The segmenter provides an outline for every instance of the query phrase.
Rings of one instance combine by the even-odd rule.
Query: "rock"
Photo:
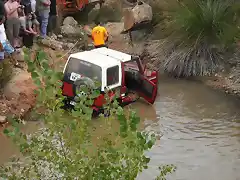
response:
[[[17,72],[13,77],[6,85],[3,90],[3,92],[6,98],[10,102],[6,105],[11,108],[11,113],[14,114],[20,115],[24,112],[26,112],[34,106],[36,97],[33,91],[37,88],[36,87],[33,82],[31,76],[31,74],[27,72],[20,70],[22,71]]]
[[[107,23],[105,26],[105,27],[111,36],[119,36],[122,32],[124,29],[124,23],[122,22],[115,22],[111,23]]]
[[[84,31],[82,27],[79,25],[78,24],[76,20],[72,17],[67,17],[64,19],[63,26],[60,27],[61,34],[68,37],[75,37],[82,36]]]
[[[51,38],[55,40],[57,39],[57,36],[54,34],[52,34]]]
[[[63,22],[63,26],[67,25],[74,26],[78,26],[78,22],[72,17],[69,16],[65,18]]]
[[[94,8],[90,10],[88,14],[88,21],[91,22],[95,20],[99,14],[99,9],[95,8]]]
[[[230,74],[229,79],[233,79],[233,75],[231,75]]]
[[[24,62],[24,53],[22,49],[19,49],[19,51],[15,53],[14,52],[14,57],[17,61],[22,62]]]
[[[83,31],[79,26],[64,25],[60,27],[61,31],[61,34],[68,37],[76,37],[81,36]]]
[[[57,38],[62,39],[63,37],[63,35],[59,34],[57,37]]]
[[[72,43],[67,43],[67,48],[69,49],[73,48],[74,44]]]
[[[99,3],[97,3],[94,8],[96,10],[100,10],[100,8],[101,8]]]
[[[150,22],[152,19],[153,15],[152,11],[152,7],[149,5],[145,3],[140,1],[135,7],[131,9],[132,8],[127,9],[123,12],[124,18],[124,27],[125,31],[126,31],[134,27],[135,25],[140,24],[144,22]]]
[[[6,118],[7,120],[6,116],[1,116],[0,114],[0,123],[5,123],[7,121]]]
[[[62,43],[53,39],[49,38],[45,38],[41,40],[41,43],[44,45],[53,49],[60,50],[62,49]]]
[[[135,25],[136,24],[147,21],[151,21],[153,16],[152,9],[153,8],[149,5],[143,2],[141,2],[137,4],[132,10],[134,17],[135,21]]]
[[[123,19],[124,23],[124,30],[126,31],[134,27],[135,22],[133,12],[132,14],[132,9],[128,8],[129,9],[125,9],[123,12],[123,16],[124,20]]]

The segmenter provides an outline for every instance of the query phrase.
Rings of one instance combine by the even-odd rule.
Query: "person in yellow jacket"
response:
[[[91,32],[92,38],[92,39],[94,43],[95,48],[106,47],[107,47],[105,43],[108,39],[108,33],[105,27],[101,26],[100,23],[101,22],[96,22],[96,24],[97,26],[92,29],[92,34]]]

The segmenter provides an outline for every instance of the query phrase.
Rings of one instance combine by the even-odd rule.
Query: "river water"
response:
[[[160,165],[165,164],[173,164],[177,166],[177,171],[168,177],[169,180],[240,180],[240,111],[239,107],[240,103],[236,98],[228,96],[220,92],[211,89],[199,83],[181,80],[169,79],[160,79],[159,89],[160,95],[157,100],[154,108],[141,101],[131,106],[138,110],[143,120],[143,124],[146,129],[152,130],[163,135],[161,139],[148,154],[152,159],[150,163],[150,169],[142,173],[138,179],[142,180],[147,179],[153,179],[157,174],[156,168]],[[6,161],[9,156],[17,152],[11,143],[0,134],[0,164]]]
[[[187,82],[183,80],[173,80],[167,79],[161,81],[159,88],[161,94],[158,100],[155,104],[157,117],[157,123],[149,123],[149,128],[157,131],[161,131],[163,135],[160,142],[147,154],[152,157],[151,166],[156,167],[161,164],[173,164],[177,166],[177,171],[169,177],[169,179],[178,180],[240,180],[240,106],[240,102],[233,98],[195,82]],[[156,171],[151,171],[144,172],[140,179],[150,179]]]

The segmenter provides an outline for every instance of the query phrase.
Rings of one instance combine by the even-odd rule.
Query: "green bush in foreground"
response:
[[[206,75],[212,73],[217,70],[223,61],[223,55],[236,40],[236,38],[239,33],[239,27],[237,26],[239,9],[239,2],[232,0],[184,0],[178,2],[178,7],[171,15],[171,19],[169,27],[166,30],[171,33],[164,44],[163,42],[163,47],[166,50],[167,58],[165,65],[165,71],[177,76],[187,76]]]
[[[67,112],[61,109],[62,103],[61,89],[60,91],[62,73],[53,70],[49,68],[45,53],[39,51],[36,59],[32,62],[27,55],[25,60],[28,64],[28,68],[37,87],[37,100],[35,112],[38,114],[38,118],[44,122],[44,128],[30,135],[24,134],[19,130],[19,123],[12,122],[13,127],[10,129],[5,129],[5,133],[12,138],[19,147],[24,157],[21,159],[13,159],[13,161],[0,169],[0,178],[16,180],[21,179],[33,179],[50,180],[66,179],[73,180],[77,179],[82,180],[113,180],[134,180],[143,169],[147,169],[150,158],[145,156],[144,152],[152,148],[156,138],[154,134],[146,132],[141,132],[136,129],[140,119],[135,112],[124,113],[122,108],[115,102],[105,108],[110,109],[111,115],[107,118],[102,117],[92,121],[92,111],[89,107],[93,103],[93,99],[100,93],[96,90],[88,89],[88,87],[83,87],[86,94],[81,96],[76,107],[76,111]],[[164,166],[160,168],[161,172],[157,179],[165,179],[165,175],[175,170],[175,166]],[[95,127],[93,121],[103,121],[103,125]],[[56,93],[59,98],[56,98]],[[98,134],[99,130],[102,133]]]

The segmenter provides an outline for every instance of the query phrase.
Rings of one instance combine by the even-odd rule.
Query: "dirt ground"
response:
[[[0,98],[0,116],[3,117],[8,117],[13,115],[19,117],[19,118],[23,116],[34,106],[36,97],[34,91],[36,88],[31,78],[31,74],[27,72],[27,68],[25,62],[21,63],[23,67],[23,69],[15,68],[13,66],[13,72],[12,79],[6,84],[4,89],[1,91]],[[51,67],[64,65],[64,64],[67,59],[67,57],[66,51],[54,50],[50,48],[44,47],[42,47],[42,51],[43,49],[47,54],[49,58],[49,63]],[[32,54],[32,57],[34,57],[34,54]],[[65,57],[62,56],[66,55]],[[62,67],[58,67],[61,68],[62,70]],[[1,127],[1,122],[0,125]]]

